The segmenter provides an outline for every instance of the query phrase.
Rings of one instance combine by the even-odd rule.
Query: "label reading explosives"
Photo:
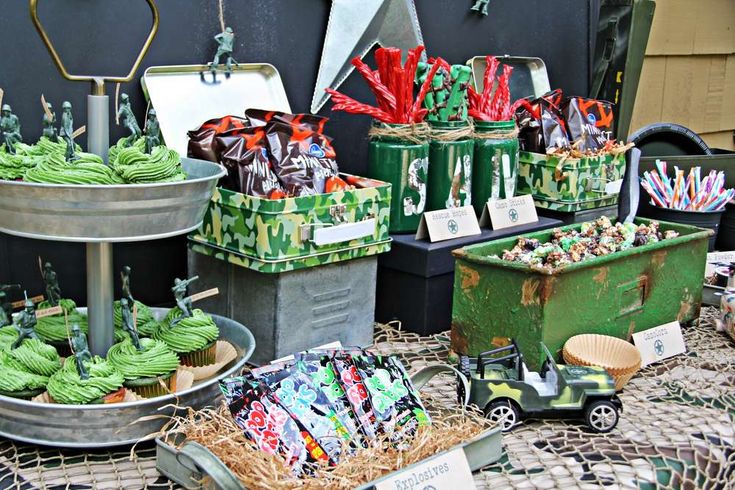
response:
[[[375,490],[422,490],[426,489],[443,490],[476,489],[469,465],[462,449],[455,449],[423,462],[408,467],[376,483]]]
[[[674,321],[657,327],[633,334],[633,339],[641,354],[642,360],[642,366],[646,366],[652,363],[686,352],[686,348],[682,334],[680,325],[678,321]]]
[[[481,232],[473,206],[466,206],[462,207],[426,212],[422,216],[416,236],[417,240],[424,239],[428,236],[430,241],[434,242],[480,234]]]
[[[524,195],[505,199],[493,199],[489,200],[484,210],[480,222],[481,226],[485,226],[490,225],[492,229],[497,230],[537,222],[538,218],[534,204],[533,199],[531,195]]]

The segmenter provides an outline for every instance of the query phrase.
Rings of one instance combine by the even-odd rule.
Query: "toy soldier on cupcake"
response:
[[[17,316],[13,325],[16,329],[18,333],[18,337],[11,347],[13,349],[18,348],[24,340],[29,338],[36,339],[40,339],[35,332],[35,327],[37,323],[37,319],[35,313],[35,308],[33,303],[26,295],[25,308]]]

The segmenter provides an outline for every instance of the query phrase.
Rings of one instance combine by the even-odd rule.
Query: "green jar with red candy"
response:
[[[472,204],[478,216],[482,216],[483,208],[489,199],[506,199],[514,196],[516,188],[519,160],[519,145],[516,126],[514,121],[490,121],[474,120],[474,156],[472,178]]]
[[[474,142],[472,136],[471,124],[467,121],[428,121],[431,129],[431,137],[429,145],[429,170],[428,207],[429,211],[467,206],[472,203],[472,183]]]
[[[375,122],[370,132],[370,140],[368,150],[368,177],[378,180],[391,183],[391,194],[390,233],[412,233],[417,231],[423,213],[426,209],[427,199],[427,182],[429,178],[429,144],[426,138],[427,131],[423,125],[390,124]]]

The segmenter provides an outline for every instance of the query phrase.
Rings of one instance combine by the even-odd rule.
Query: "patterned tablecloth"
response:
[[[624,408],[618,428],[608,435],[591,434],[580,423],[555,420],[527,421],[504,437],[504,454],[501,460],[477,473],[475,478],[478,488],[608,488],[735,488],[735,344],[713,328],[714,309],[706,308],[698,326],[685,330],[684,335],[689,352],[642,370],[621,393]],[[168,489],[178,488],[155,470],[155,447],[149,442],[113,451],[77,451],[38,447],[0,439],[0,488],[37,489],[97,489],[130,488]],[[448,334],[442,334],[427,338],[399,331],[394,325],[377,327],[375,350],[399,355],[412,371],[432,362],[446,361],[449,343]],[[433,379],[426,388],[437,399],[455,400],[454,381],[449,377]]]

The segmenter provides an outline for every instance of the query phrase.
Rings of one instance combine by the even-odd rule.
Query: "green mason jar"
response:
[[[474,143],[469,123],[465,121],[430,121],[431,135],[429,146],[429,170],[428,203],[427,210],[431,211],[435,210],[462,207],[472,203],[472,165]]]
[[[519,161],[519,145],[514,121],[475,121],[474,154],[474,163],[472,177],[472,203],[478,216],[481,216],[485,205],[489,199],[503,199],[513,197],[515,193]]]
[[[386,129],[386,133],[410,128],[405,125],[389,125],[381,123],[374,123],[375,132],[371,132],[368,153],[368,177],[391,183],[391,207],[389,232],[394,233],[407,233],[416,232],[426,205],[429,158],[429,144],[425,141],[417,143],[391,134],[382,135],[380,129]]]

